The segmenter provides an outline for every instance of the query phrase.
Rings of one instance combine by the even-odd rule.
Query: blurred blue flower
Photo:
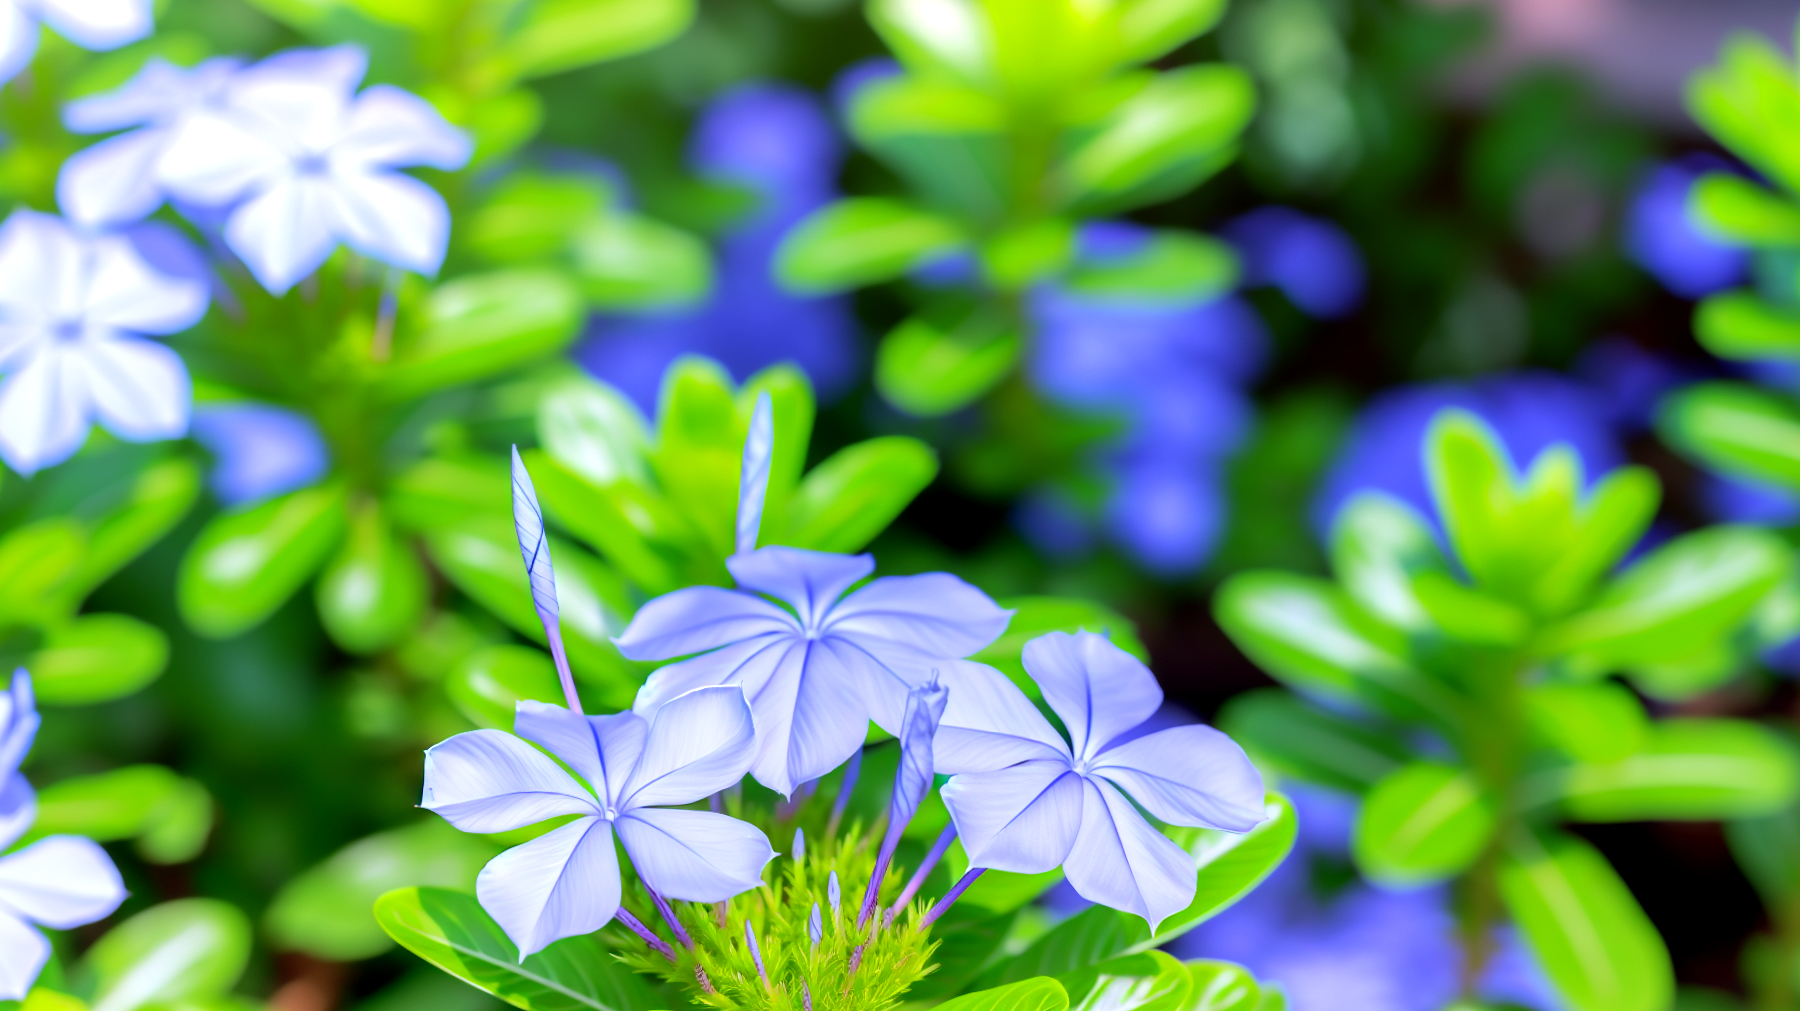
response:
[[[699,118],[689,149],[689,164],[696,174],[712,182],[744,187],[758,198],[758,207],[719,239],[714,289],[701,305],[632,316],[597,318],[576,357],[592,372],[625,392],[647,412],[654,412],[665,366],[682,354],[698,353],[719,361],[739,380],[775,362],[793,361],[807,373],[823,400],[844,393],[855,380],[860,357],[855,320],[845,297],[798,297],[783,291],[770,270],[776,246],[792,225],[836,197],[835,179],[843,157],[841,144],[818,101],[800,88],[749,84],[716,99]]]
[[[209,483],[220,502],[230,507],[245,506],[311,485],[324,478],[329,468],[329,454],[323,439],[311,421],[301,414],[271,405],[251,402],[228,402],[197,405],[192,422],[192,436],[210,451],[216,460]]]
[[[123,882],[108,854],[94,841],[79,836],[52,835],[0,858],[0,1001],[24,1000],[51,954],[51,945],[37,927],[66,930],[98,921],[113,912],[127,896]],[[36,817],[36,799],[31,786],[17,770],[32,744],[39,722],[29,677],[23,669],[13,673],[8,689],[0,697],[0,853],[22,838]]]
[[[519,701],[513,734],[483,729],[460,734],[427,750],[422,804],[465,832],[486,834],[514,830],[558,816],[575,815],[572,821],[492,859],[476,878],[477,899],[519,949],[521,961],[554,941],[599,930],[619,912],[622,887],[613,836],[615,832],[642,882],[662,896],[689,901],[720,902],[761,884],[761,870],[775,855],[765,835],[752,825],[714,812],[678,809],[740,781],[752,759],[755,727],[741,689],[711,686],[676,697],[646,717],[633,713],[588,717],[546,703]]]
[[[187,430],[191,389],[185,365],[173,350],[137,335],[171,335],[195,325],[206,313],[208,295],[203,285],[158,273],[145,263],[131,242],[120,236],[93,237],[77,232],[57,217],[20,209],[0,226],[0,366],[6,377],[0,385],[0,457],[17,472],[27,475],[68,458],[84,443],[95,418],[118,437],[135,442],[177,438]]]
[[[1524,466],[1552,444],[1567,443],[1579,454],[1588,484],[1627,461],[1604,409],[1585,385],[1554,373],[1529,371],[1485,377],[1472,383],[1443,382],[1405,387],[1385,392],[1370,402],[1354,425],[1314,500],[1313,519],[1321,534],[1327,532],[1339,508],[1354,495],[1367,489],[1384,492],[1413,506],[1424,518],[1435,515],[1423,465],[1423,438],[1431,419],[1445,407],[1462,407],[1486,421],[1498,435],[1516,465]]]
[[[1629,257],[1672,292],[1691,300],[1743,282],[1750,266],[1747,250],[1726,244],[1708,235],[1693,217],[1688,203],[1692,187],[1701,176],[1713,171],[1730,170],[1728,165],[1714,156],[1696,155],[1665,163],[1650,171],[1632,198],[1626,225],[1625,244]]]
[[[937,770],[953,776],[940,791],[972,866],[1031,874],[1062,867],[1070,885],[1083,898],[1145,918],[1151,930],[1194,900],[1193,858],[1149,824],[1137,806],[1164,823],[1246,832],[1265,819],[1262,779],[1240,747],[1219,731],[1200,725],[1172,727],[1122,743],[1117,739],[1154,716],[1164,695],[1148,668],[1100,634],[1051,632],[1025,644],[1023,664],[1070,735],[1066,741],[1010,680],[978,664],[957,665],[949,671],[950,704],[934,745]]]
[[[153,29],[153,0],[0,0],[0,84],[10,80],[29,64],[37,49],[40,21],[82,48],[99,51],[112,50],[149,35]]]
[[[1360,303],[1366,280],[1363,259],[1353,240],[1334,223],[1307,215],[1287,207],[1267,206],[1244,214],[1226,225],[1220,233],[1239,250],[1245,287],[1275,286],[1303,313],[1318,320],[1345,316]]]

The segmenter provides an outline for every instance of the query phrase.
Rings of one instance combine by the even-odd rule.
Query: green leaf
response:
[[[1403,766],[1377,783],[1365,797],[1357,815],[1351,848],[1359,870],[1373,881],[1398,886],[1424,884],[1453,877],[1471,866],[1491,838],[1495,822],[1494,805],[1466,771],[1442,764],[1419,761]]]
[[[1694,73],[1688,84],[1688,107],[1695,119],[1729,149],[1768,178],[1778,181],[1790,191],[1800,190],[1800,144],[1785,127],[1800,117],[1800,93],[1794,82],[1794,71],[1782,54],[1763,38],[1747,32],[1730,36],[1722,50],[1720,66]]]
[[[946,76],[962,82],[989,83],[993,74],[993,38],[979,5],[963,3],[943,5],[921,0],[872,0],[866,12],[870,24],[894,53],[910,69],[927,72],[922,77]]]
[[[793,291],[815,294],[849,290],[895,279],[931,260],[938,259],[966,245],[966,237],[955,221],[896,200],[880,198],[851,198],[824,207],[793,228],[783,240],[776,256],[775,271],[780,281]]]
[[[779,538],[763,537],[763,543],[780,543],[822,551],[853,553],[863,548],[891,523],[935,477],[938,471],[937,455],[928,444],[909,436],[884,436],[859,442],[838,451],[805,475],[787,503],[787,526]]]
[[[1266,688],[1243,693],[1229,700],[1219,714],[1218,725],[1253,757],[1260,768],[1351,793],[1361,794],[1412,757],[1391,729],[1369,725],[1313,707],[1284,689]]]
[[[196,857],[204,847],[213,825],[213,800],[203,785],[160,765],[134,765],[99,774],[63,779],[38,793],[39,812],[31,832],[32,839],[55,834],[83,835],[103,842],[137,839],[140,853],[152,864],[182,864]]]
[[[1770,815],[1790,804],[1800,786],[1800,768],[1792,749],[1771,731],[1749,722],[1718,719],[1673,719],[1656,723],[1640,751],[1612,762],[1576,764],[1560,771],[1557,794],[1567,815],[1577,821],[1596,822],[1663,820],[1709,820]]]
[[[1069,996],[1060,982],[1046,976],[1039,976],[1013,983],[958,996],[937,1005],[938,1011],[1066,1011],[1070,1004]]]
[[[435,887],[412,887],[389,892],[376,901],[373,913],[385,932],[405,948],[439,968],[526,1011],[638,1011],[655,1006],[658,998],[641,977],[614,960],[597,933],[562,940],[520,961],[517,949],[472,896]]]
[[[1771,360],[1800,360],[1800,314],[1789,308],[1775,305],[1747,291],[1734,291],[1708,297],[1697,308],[1693,323],[1695,335],[1706,349],[1721,358],[1744,361]]]
[[[160,629],[126,615],[87,614],[50,628],[41,647],[26,662],[39,703],[47,705],[84,705],[108,701],[134,694],[156,679],[167,666],[169,645]]]
[[[984,395],[1011,372],[1021,351],[1021,340],[1016,321],[995,307],[984,305],[949,305],[908,319],[883,338],[877,350],[874,379],[877,390],[896,408],[919,417],[936,417],[962,409]]]
[[[1217,23],[1226,8],[1225,0],[1130,0],[1124,7],[1119,22],[1120,60],[1133,63],[1154,60],[1207,31]]]
[[[695,540],[686,523],[657,492],[630,482],[615,483],[609,488],[598,487],[568,468],[566,464],[537,450],[530,450],[521,455],[531,473],[542,505],[553,522],[595,548],[627,578],[649,595],[668,592],[686,584],[673,563],[657,546]]]
[[[1579,762],[1608,762],[1624,758],[1642,748],[1650,731],[1649,719],[1636,695],[1614,681],[1579,684],[1555,682],[1529,686],[1524,695],[1527,720],[1536,738]]]
[[[376,386],[380,394],[390,400],[408,400],[435,389],[477,380],[560,352],[574,340],[586,319],[586,306],[572,282],[558,272],[542,269],[516,268],[460,277],[436,287],[426,303],[422,328],[409,340],[402,340]]]
[[[735,522],[743,447],[750,416],[741,411],[731,378],[716,361],[696,356],[683,356],[670,365],[664,374],[658,413],[657,443],[651,457],[652,468],[665,494],[698,534],[700,548],[721,561],[735,551]]]
[[[1716,526],[1680,537],[1651,552],[1611,582],[1589,608],[1542,632],[1534,647],[1544,656],[1579,653],[1585,669],[1598,671],[1648,664],[1686,655],[1739,629],[1764,596],[1789,575],[1793,565],[1792,551],[1769,531],[1744,526]]]
[[[1696,384],[1671,395],[1663,402],[1657,422],[1658,433],[1675,449],[1699,463],[1735,475],[1779,484],[1790,489],[1800,488],[1800,409],[1774,394],[1737,383],[1713,382]]]
[[[488,516],[497,521],[511,519],[509,463],[502,457],[469,454],[450,457],[433,457],[419,461],[392,480],[383,499],[383,507],[393,521],[402,528],[423,532],[456,525],[474,516]]]
[[[499,851],[489,840],[459,832],[434,816],[416,824],[371,835],[352,843],[282,886],[264,916],[264,925],[273,941],[283,950],[293,950],[331,961],[354,961],[377,956],[393,945],[371,909],[384,893],[411,886],[436,886],[472,890],[478,870]]]
[[[1540,615],[1555,616],[1566,613],[1588,599],[1596,581],[1604,577],[1639,541],[1652,523],[1661,500],[1660,483],[1647,468],[1633,466],[1616,469],[1595,485],[1586,502],[1578,509],[1571,538],[1565,551],[1545,568],[1530,590],[1530,601]]]
[[[1255,978],[1247,969],[1234,963],[1204,959],[1192,959],[1185,963],[1193,982],[1193,998],[1184,1011],[1257,1011],[1262,1004],[1264,995]]]
[[[293,492],[242,511],[219,514],[204,527],[182,560],[177,589],[178,602],[184,619],[195,632],[207,638],[227,639],[257,626],[288,600],[320,567],[342,538],[346,495],[342,485],[332,484]]]
[[[524,646],[507,644],[487,647],[465,656],[449,674],[446,683],[446,694],[461,713],[479,727],[511,731],[517,702],[526,699],[563,705],[564,701],[558,675],[550,657],[539,650]]]
[[[1358,494],[1337,511],[1331,535],[1332,567],[1344,589],[1369,614],[1392,626],[1414,633],[1430,630],[1433,623],[1414,587],[1414,578],[1425,572],[1448,572],[1448,568],[1432,531],[1409,505],[1380,493],[1366,492]]]
[[[1737,863],[1761,895],[1768,908],[1785,908],[1800,895],[1800,804],[1791,804],[1779,811],[1755,817],[1729,820],[1724,826],[1727,839]]]
[[[1665,1011],[1673,997],[1674,981],[1669,955],[1653,925],[1605,859],[1587,843],[1558,833],[1543,839],[1523,833],[1509,843],[1500,867],[1499,889],[1512,919],[1522,932],[1537,961],[1565,1001],[1577,1011]]]
[[[1071,273],[1064,286],[1073,293],[1092,298],[1139,300],[1204,301],[1236,287],[1241,270],[1236,254],[1230,245],[1209,236],[1174,230],[1158,230],[1143,249],[1127,257],[1083,265]]]
[[[1779,247],[1800,246],[1800,205],[1752,181],[1731,173],[1715,172],[1704,176],[1693,186],[1689,196],[1689,209],[1703,225],[1728,242],[1739,245]]]
[[[1119,106],[1107,122],[1071,154],[1062,172],[1067,199],[1106,200],[1113,206],[1123,197],[1134,203],[1160,199],[1191,187],[1226,163],[1234,153],[1234,143],[1250,121],[1255,105],[1255,91],[1248,74],[1233,65],[1207,64],[1165,72]]]
[[[58,619],[69,608],[64,591],[76,585],[86,548],[85,530],[76,520],[61,517],[42,520],[14,529],[0,539],[0,623],[42,623]]]
[[[156,905],[111,929],[88,950],[85,962],[95,982],[93,1011],[133,1011],[153,1005],[187,1001],[199,1002],[226,994],[242,975],[248,963],[253,933],[247,917],[231,904],[212,899],[190,898]]]
[[[1137,636],[1135,623],[1104,605],[1084,598],[1033,596],[1003,599],[998,603],[1014,613],[1001,636],[968,659],[996,667],[1003,672],[1033,700],[1041,699],[1041,690],[1025,670],[1022,659],[1023,647],[1031,640],[1052,631],[1073,632],[1085,630],[1104,634],[1116,645],[1145,663],[1149,662],[1149,653]]]
[[[325,569],[316,587],[316,601],[321,622],[335,643],[350,653],[371,654],[387,648],[417,625],[424,612],[428,588],[425,570],[410,546],[397,541],[375,502],[366,500],[356,508],[339,554]]]
[[[458,222],[458,242],[465,249],[492,262],[509,264],[554,258],[568,247],[578,226],[605,213],[611,196],[606,186],[596,176],[561,176],[522,171],[509,175],[494,188],[486,202]]]
[[[709,247],[695,235],[644,216],[615,210],[587,221],[574,235],[570,251],[574,277],[587,300],[595,309],[638,310],[689,304],[703,299],[712,284],[712,265]]]
[[[661,45],[682,34],[694,18],[694,0],[539,0],[528,7],[493,58],[494,63],[520,77],[538,77],[618,58]]]
[[[79,594],[84,596],[160,539],[185,517],[199,495],[201,480],[200,468],[192,461],[184,458],[170,458],[155,463],[137,475],[125,502],[109,511],[89,528],[86,550],[75,583]]]
[[[1018,292],[1065,270],[1074,258],[1076,235],[1073,221],[1063,217],[1038,217],[1000,229],[980,244],[978,254],[983,276],[990,286],[1002,292]]]
[[[1468,586],[1445,572],[1425,571],[1413,578],[1413,593],[1435,626],[1451,637],[1465,642],[1494,646],[1513,646],[1524,640],[1531,630],[1532,622],[1528,614],[1507,602]]]
[[[536,418],[537,435],[545,451],[568,469],[601,489],[622,481],[645,484],[649,477],[645,458],[650,442],[647,425],[634,403],[613,386],[580,375],[549,388],[539,402]]]
[[[1191,1011],[1194,982],[1187,966],[1164,952],[1153,951],[1117,958],[1063,975],[1059,979],[1073,1004],[1079,1008],[1106,1008],[1118,1011]]]

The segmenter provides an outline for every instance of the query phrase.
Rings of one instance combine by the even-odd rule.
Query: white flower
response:
[[[0,0],[0,83],[9,80],[28,65],[36,51],[40,22],[45,23],[67,39],[84,48],[92,50],[110,50],[147,36],[153,29],[152,0]]]
[[[448,241],[449,212],[442,198],[427,185],[393,169],[421,165],[449,170],[468,162],[471,141],[423,99],[385,84],[354,92],[367,64],[361,49],[344,45],[331,49],[282,53],[233,76],[216,108],[203,108],[182,118],[159,158],[157,178],[173,197],[204,206],[234,205],[224,226],[225,239],[267,289],[278,296],[318,268],[340,242],[391,265],[429,275],[440,267]]]
[[[161,275],[148,266],[125,237],[83,235],[55,216],[19,209],[0,225],[0,374],[0,458],[23,475],[64,460],[82,445],[94,418],[117,436],[134,442],[174,438],[186,431],[192,391],[182,359],[164,345],[137,338],[137,334],[168,335],[192,326],[206,313],[207,293],[200,283]]]

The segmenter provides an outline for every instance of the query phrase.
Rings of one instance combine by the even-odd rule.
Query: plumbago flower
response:
[[[82,235],[54,216],[19,209],[0,225],[0,373],[0,455],[14,470],[27,475],[67,458],[80,448],[94,419],[123,440],[148,441],[179,437],[187,428],[191,390],[185,366],[172,350],[136,335],[170,335],[196,324],[205,313],[209,297],[201,284],[160,274],[148,266],[125,237]]]
[[[1262,779],[1239,746],[1217,730],[1198,725],[1169,728],[1140,738],[1119,740],[1154,714],[1164,697],[1148,668],[1099,634],[1050,633],[1026,644],[1023,663],[1070,734],[1066,741],[1007,678],[980,664],[963,664],[949,672],[950,701],[935,743],[936,772],[954,774],[941,792],[968,855],[972,876],[984,868],[1038,874],[1062,865],[1070,885],[1083,897],[1144,918],[1153,933],[1163,919],[1189,906],[1197,890],[1193,858],[1147,822],[1137,807],[1168,824],[1246,832],[1265,819]]]
[[[40,23],[47,24],[59,34],[85,49],[104,51],[114,49],[149,35],[153,29],[152,0],[0,0],[0,83],[10,80],[27,66],[36,52]]]
[[[127,894],[121,878],[107,853],[91,839],[61,835],[48,837],[0,858],[0,1000],[23,1000],[51,955],[50,943],[37,928],[69,929],[99,920],[115,910]],[[28,673],[21,669],[13,674],[9,689],[0,696],[0,852],[24,836],[37,815],[35,793],[17,768],[32,745],[39,723]]]
[[[757,753],[749,771],[762,785],[790,797],[799,784],[821,777],[859,752],[870,720],[891,733],[899,733],[910,689],[925,683],[936,666],[981,650],[1004,631],[1011,616],[978,589],[947,573],[879,578],[851,591],[874,571],[874,559],[778,546],[754,548],[769,469],[747,452],[744,493],[740,501],[738,551],[726,563],[740,589],[700,586],[684,588],[647,602],[615,641],[623,655],[636,660],[661,660],[700,654],[655,671],[637,697],[636,711],[645,715],[671,698],[705,685],[740,685],[749,701],[758,726]],[[765,457],[773,441],[752,434],[748,446]]]

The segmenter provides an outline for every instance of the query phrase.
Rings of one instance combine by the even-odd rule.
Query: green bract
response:
[[[1588,484],[1572,451],[1554,446],[1517,473],[1493,434],[1468,414],[1449,410],[1436,417],[1426,438],[1425,459],[1443,536],[1399,502],[1371,494],[1351,501],[1338,516],[1331,543],[1335,581],[1263,571],[1227,580],[1215,603],[1220,623],[1246,653],[1299,694],[1257,693],[1233,701],[1221,722],[1267,767],[1360,796],[1352,856],[1370,879],[1406,885],[1455,880],[1464,932],[1478,961],[1487,932],[1504,913],[1520,928],[1565,999],[1581,1011],[1654,1011],[1665,1006],[1674,986],[1668,957],[1647,919],[1602,857],[1556,827],[1558,822],[1729,818],[1780,812],[1800,788],[1800,765],[1774,733],[1746,721],[1648,718],[1635,695],[1607,676],[1620,673],[1647,694],[1678,698],[1710,687],[1735,671],[1757,609],[1794,568],[1791,549],[1767,531],[1721,526],[1674,538],[1627,561],[1655,512],[1659,485],[1648,472],[1627,466]]]

